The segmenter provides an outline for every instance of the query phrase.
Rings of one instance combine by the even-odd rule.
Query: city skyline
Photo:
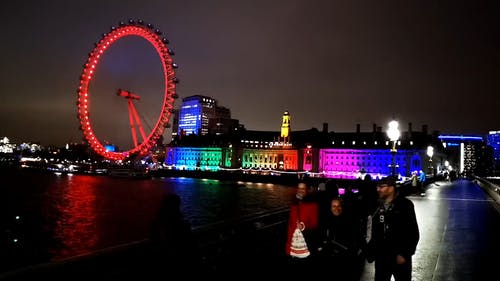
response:
[[[4,55],[1,70],[0,118],[4,121],[0,129],[0,135],[19,141],[38,141],[43,144],[59,145],[83,140],[76,114],[76,90],[87,55],[104,33],[121,21],[142,19],[160,29],[170,41],[169,45],[175,52],[173,59],[179,66],[176,72],[178,78],[176,107],[180,106],[182,98],[198,94],[213,97],[249,130],[279,131],[282,112],[290,111],[292,130],[321,129],[323,123],[328,123],[330,131],[353,132],[360,123],[362,131],[371,131],[374,123],[385,128],[392,116],[399,121],[404,131],[411,122],[415,131],[426,125],[432,131],[455,134],[486,134],[491,130],[499,130],[498,118],[492,117],[500,105],[498,97],[500,86],[496,79],[500,72],[498,3],[483,1],[444,1],[436,2],[408,1],[403,4],[397,1],[371,3],[331,1],[99,1],[68,3],[64,1],[6,3],[1,14],[7,25],[4,37],[9,39],[0,47]],[[154,123],[163,91],[160,61],[151,46],[136,38],[125,38],[115,43],[99,64],[91,89],[93,124],[100,139],[118,143],[131,142],[126,105],[115,96],[116,88],[124,88],[140,94],[143,99],[138,106],[147,123]],[[170,130],[163,135],[168,139]]]

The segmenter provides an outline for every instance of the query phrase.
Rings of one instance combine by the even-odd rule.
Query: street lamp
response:
[[[432,159],[434,152],[434,148],[432,146],[428,146],[427,149],[427,155],[429,158],[429,172],[432,176],[433,174],[433,170]]]
[[[387,137],[388,136],[390,140],[391,142],[392,140],[392,147],[390,151],[392,155],[391,170],[391,175],[394,176],[396,175],[396,170],[395,157],[397,152],[396,148],[396,144],[400,136],[400,132],[398,128],[398,122],[394,120],[393,120],[388,123]]]

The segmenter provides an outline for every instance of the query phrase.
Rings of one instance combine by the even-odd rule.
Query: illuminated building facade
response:
[[[319,147],[317,143],[309,144],[302,148],[291,146],[282,147],[278,145],[280,142],[257,140],[258,132],[252,131],[240,140],[240,144],[214,148],[202,147],[172,147],[167,151],[166,165],[173,165],[175,169],[184,169],[193,170],[198,169],[205,170],[206,165],[209,170],[226,169],[240,169],[246,171],[288,171],[307,172],[313,175],[334,178],[358,178],[369,174],[373,178],[380,178],[390,173],[391,154],[389,141],[383,138],[384,134],[380,134],[381,140],[368,141],[359,134],[352,133],[334,134],[336,139],[339,139],[338,143],[334,142],[328,147]],[[397,170],[397,174],[401,177],[409,177],[412,171],[426,170],[425,148],[427,147],[427,142],[420,144],[411,140],[402,139],[398,143],[398,152],[395,159]],[[260,132],[262,137],[273,135],[277,136],[277,132]],[[345,138],[350,140],[349,146],[346,141],[341,140]]]
[[[299,150],[299,165],[302,169],[303,170],[308,172],[313,171],[319,171],[318,167],[319,151],[317,148],[313,148],[311,144],[307,144],[306,143],[305,148]]]
[[[217,147],[168,147],[166,151],[165,164],[170,165],[173,169],[182,170],[205,170],[218,171],[222,163],[222,149]]]
[[[291,145],[289,132],[290,124],[289,113],[286,111],[283,116],[282,128],[288,129],[280,132],[257,131],[244,130],[239,127],[236,133],[237,137],[234,142],[222,143],[216,148],[190,147],[185,147],[177,146],[168,148],[165,164],[177,169],[188,169],[186,170],[205,169],[203,163],[207,162],[207,157],[210,164],[208,166],[210,170],[217,170],[218,168],[231,169],[239,169],[251,171],[261,171],[265,170],[270,171],[275,169],[283,171],[290,170],[296,171],[299,169],[298,160],[298,150]],[[180,140],[179,144],[185,143]],[[215,149],[217,152],[215,156]]]
[[[283,138],[276,132],[245,131],[239,145],[241,157],[241,168],[246,169],[257,169],[298,170],[298,150],[293,147],[292,144],[286,141],[290,136]]]
[[[333,133],[328,135],[328,143],[323,146],[319,151],[318,166],[318,172],[323,173],[325,177],[338,178],[349,178],[354,179],[368,175],[372,178],[380,178],[390,174],[392,161],[391,144],[385,132],[374,124],[372,132],[361,132],[358,124],[355,133]],[[435,143],[434,138],[427,133],[427,127],[424,125],[421,132],[413,132],[411,122],[408,126],[408,131],[402,133],[396,145],[397,149],[397,153],[395,156],[396,174],[400,177],[409,177],[413,171],[418,171],[423,170],[427,173],[425,162],[426,161],[425,150],[428,145]],[[442,147],[438,143],[434,145],[438,151],[442,151]]]
[[[183,98],[181,108],[180,106],[178,117],[174,116],[174,118],[178,118],[178,122],[174,121],[177,127],[177,135],[191,135],[189,134],[206,135],[209,133],[209,119],[214,118],[221,120],[230,119],[230,109],[223,107],[219,107],[216,100],[210,97],[199,95]]]
[[[291,170],[296,171],[299,169],[298,160],[298,152],[297,148],[293,146],[291,142],[290,115],[288,111],[283,112],[281,130],[278,136],[278,132],[270,132],[248,131],[244,133],[240,143],[241,151],[241,168],[245,169],[272,170]]]
[[[487,137],[487,143],[493,150],[493,157],[495,168],[495,170],[500,170],[500,131],[490,131]]]
[[[381,178],[391,173],[391,168],[390,164],[392,155],[388,149],[342,149],[333,148],[329,149],[320,149],[320,167],[326,177],[340,178],[350,178],[355,179],[369,174],[371,178]],[[422,169],[421,152],[417,149],[407,150],[399,149],[395,158],[396,168],[396,174],[402,177],[408,177],[412,171],[418,171]]]
[[[242,155],[242,169],[262,169],[285,170],[297,170],[297,160],[298,156],[297,154],[297,150],[293,149],[244,149]]]
[[[165,164],[177,170],[205,170],[216,171],[222,168],[229,169],[240,169],[250,171],[292,170],[296,172],[298,168],[297,161],[299,152],[295,149],[287,149],[269,148],[265,149],[251,148],[241,148],[197,147],[168,147],[166,153]]]
[[[379,178],[390,174],[392,160],[391,145],[386,134],[378,127],[374,125],[372,132],[361,132],[359,124],[355,133],[342,133],[328,132],[327,125],[323,124],[323,130],[319,131],[314,128],[309,130],[292,132],[290,128],[290,112],[285,111],[282,119],[281,130],[276,132],[241,130],[227,142],[223,142],[214,145],[213,140],[209,145],[218,147],[193,147],[185,142],[179,142],[177,147],[169,148],[166,159],[166,165],[173,165],[175,169],[188,169],[215,170],[219,169],[236,170],[255,173],[276,173],[285,172],[308,173],[312,176],[338,178],[350,178],[354,179],[368,175],[373,178]],[[428,174],[430,163],[444,163],[443,147],[435,135],[428,135],[426,126],[419,132],[412,132],[410,123],[408,131],[403,132],[397,143],[397,153],[395,157],[396,173],[401,177],[410,177],[412,172],[423,170]],[[433,146],[436,152],[431,162],[425,151],[429,145]]]
[[[440,135],[438,138],[443,142],[443,146],[445,146],[449,157],[458,167],[458,172],[466,176],[473,175],[485,175],[490,174],[493,167],[493,149],[487,145],[484,138],[480,136],[468,135]]]

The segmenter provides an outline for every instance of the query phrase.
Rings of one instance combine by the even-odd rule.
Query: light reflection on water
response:
[[[67,179],[67,185],[62,185],[63,189],[59,190],[52,198],[55,205],[54,209],[60,211],[58,216],[54,217],[55,221],[54,238],[55,241],[60,241],[61,245],[53,254],[53,258],[56,259],[84,252],[88,249],[95,248],[98,240],[98,231],[96,223],[96,200],[94,184],[100,180],[95,177],[79,177],[69,176]]]
[[[9,204],[4,204],[3,213],[11,215],[18,214],[23,218],[23,227],[16,228],[26,253],[38,253],[37,258],[56,260],[89,252],[111,246],[143,239],[148,236],[150,224],[158,207],[162,195],[167,192],[176,192],[182,198],[182,211],[194,227],[213,222],[235,218],[259,212],[288,206],[293,196],[294,189],[286,186],[272,184],[233,182],[221,182],[216,180],[181,178],[131,179],[102,176],[41,174],[21,171],[11,172],[0,171],[3,181],[7,183],[5,197]]]

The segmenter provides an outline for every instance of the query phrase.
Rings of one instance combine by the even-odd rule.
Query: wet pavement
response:
[[[436,182],[428,186],[425,196],[408,196],[414,203],[420,231],[420,240],[413,258],[413,281],[440,281],[499,280],[500,262],[500,212],[499,203],[494,200],[474,181],[459,180],[452,183],[448,182]],[[373,264],[366,264],[360,281],[373,280],[374,272]]]

